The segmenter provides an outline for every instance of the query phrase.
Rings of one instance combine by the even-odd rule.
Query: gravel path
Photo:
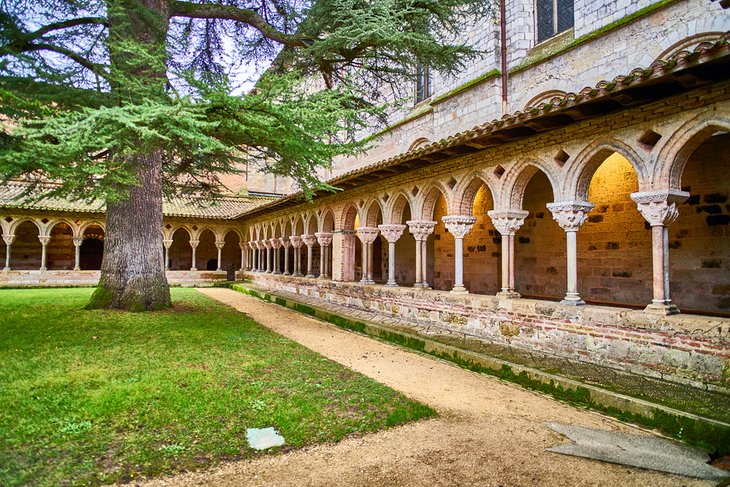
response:
[[[549,421],[644,434],[639,430],[600,415],[563,404],[552,399],[488,377],[357,334],[341,330],[329,324],[230,290],[212,288],[200,290],[206,295],[236,308],[272,330],[354,370],[358,371],[437,409],[440,417],[365,436],[247,461],[229,463],[207,470],[136,483],[144,486],[197,485],[233,486],[333,485],[344,486],[458,486],[515,486],[556,485],[647,486],[714,485],[708,482],[545,452],[544,448],[566,441],[543,425]]]

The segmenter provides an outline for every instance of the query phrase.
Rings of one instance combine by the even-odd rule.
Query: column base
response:
[[[413,288],[426,290],[430,290],[431,288],[429,284],[427,283],[421,282],[419,283],[415,283],[413,286]]]
[[[194,267],[189,270],[191,271],[197,271],[198,269]]]
[[[455,295],[464,295],[469,294],[469,291],[463,286],[455,286],[450,292],[450,294]]]
[[[369,285],[375,284],[374,280],[365,278],[359,281],[360,284]]]
[[[276,275],[282,275],[282,273],[277,271],[272,274]]]
[[[295,273],[291,275],[294,277],[301,277],[305,276],[303,274],[299,272],[295,272]]]
[[[222,272],[223,270],[222,268],[218,268],[217,267],[216,272]]]
[[[312,274],[308,274],[303,277],[307,278],[315,278],[316,276]]]
[[[666,316],[678,314],[681,312],[674,304],[668,303],[663,303],[651,303],[645,308],[645,312],[655,315]]]
[[[388,287],[399,287],[399,285],[394,281],[389,281],[383,286]]]
[[[579,306],[584,305],[586,304],[584,300],[583,300],[578,296],[572,297],[574,296],[566,296],[562,301],[561,299],[560,304],[570,306]]]
[[[521,298],[521,295],[517,292],[513,290],[502,290],[495,295],[498,297],[508,299],[516,299]]]
[[[290,276],[291,274],[287,271],[282,274],[284,276]]]

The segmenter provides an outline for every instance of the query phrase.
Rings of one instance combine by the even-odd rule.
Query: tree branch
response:
[[[42,50],[54,52],[63,55],[96,74],[106,79],[106,74],[103,69],[103,66],[92,62],[75,52],[65,48],[49,44],[41,43],[35,44],[29,43],[21,47],[22,52],[40,51]]]
[[[203,19],[214,19],[229,20],[244,23],[256,29],[265,37],[271,40],[290,47],[304,47],[311,43],[311,40],[301,36],[288,34],[281,32],[270,24],[256,11],[247,9],[242,9],[237,7],[217,4],[199,4],[183,1],[174,1],[171,3],[170,16]]]
[[[106,27],[107,23],[106,19],[98,17],[83,17],[59,22],[51,23],[40,28],[36,31],[22,34],[20,41],[28,42],[39,38],[50,32],[83,25],[102,25]]]

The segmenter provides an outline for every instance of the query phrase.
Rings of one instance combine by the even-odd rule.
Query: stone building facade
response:
[[[431,78],[431,93],[392,115],[391,125],[359,135],[372,137],[372,148],[360,157],[337,160],[330,183],[343,189],[303,203],[298,195],[233,203],[211,213],[168,210],[164,231],[170,271],[182,280],[223,279],[228,264],[259,285],[400,318],[415,326],[463,336],[727,391],[730,384],[730,190],[730,10],[711,0],[574,1],[568,28],[565,11],[554,14],[554,34],[538,43],[541,1],[507,1],[505,73],[502,68],[499,22],[477,18],[463,37],[484,53],[454,79]],[[0,221],[10,258],[0,282],[42,282],[53,264],[67,274],[46,281],[92,281],[98,277],[83,270],[94,254],[84,236],[103,233],[102,211],[22,206],[5,197]],[[547,0],[555,10],[567,3]]]

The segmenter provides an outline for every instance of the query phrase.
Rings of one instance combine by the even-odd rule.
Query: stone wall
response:
[[[33,270],[12,270],[10,271],[0,271],[0,287],[41,286],[92,286],[98,283],[100,275],[100,271],[49,270],[45,271]],[[173,285],[208,285],[214,282],[226,281],[227,275],[225,271],[218,272],[214,271],[191,271],[167,271],[168,282]],[[236,276],[240,280],[244,276],[237,271]]]
[[[427,328],[427,332],[473,337],[489,342],[595,364],[700,387],[714,386],[730,392],[730,319],[685,315],[661,317],[649,316],[642,312],[602,306],[565,307],[552,302],[523,299],[501,299],[494,296],[473,296],[457,297],[444,292],[370,286],[348,283],[324,283],[302,278],[287,278],[254,273],[246,275],[258,285],[301,295],[356,309],[362,309],[399,319],[398,323]]]

